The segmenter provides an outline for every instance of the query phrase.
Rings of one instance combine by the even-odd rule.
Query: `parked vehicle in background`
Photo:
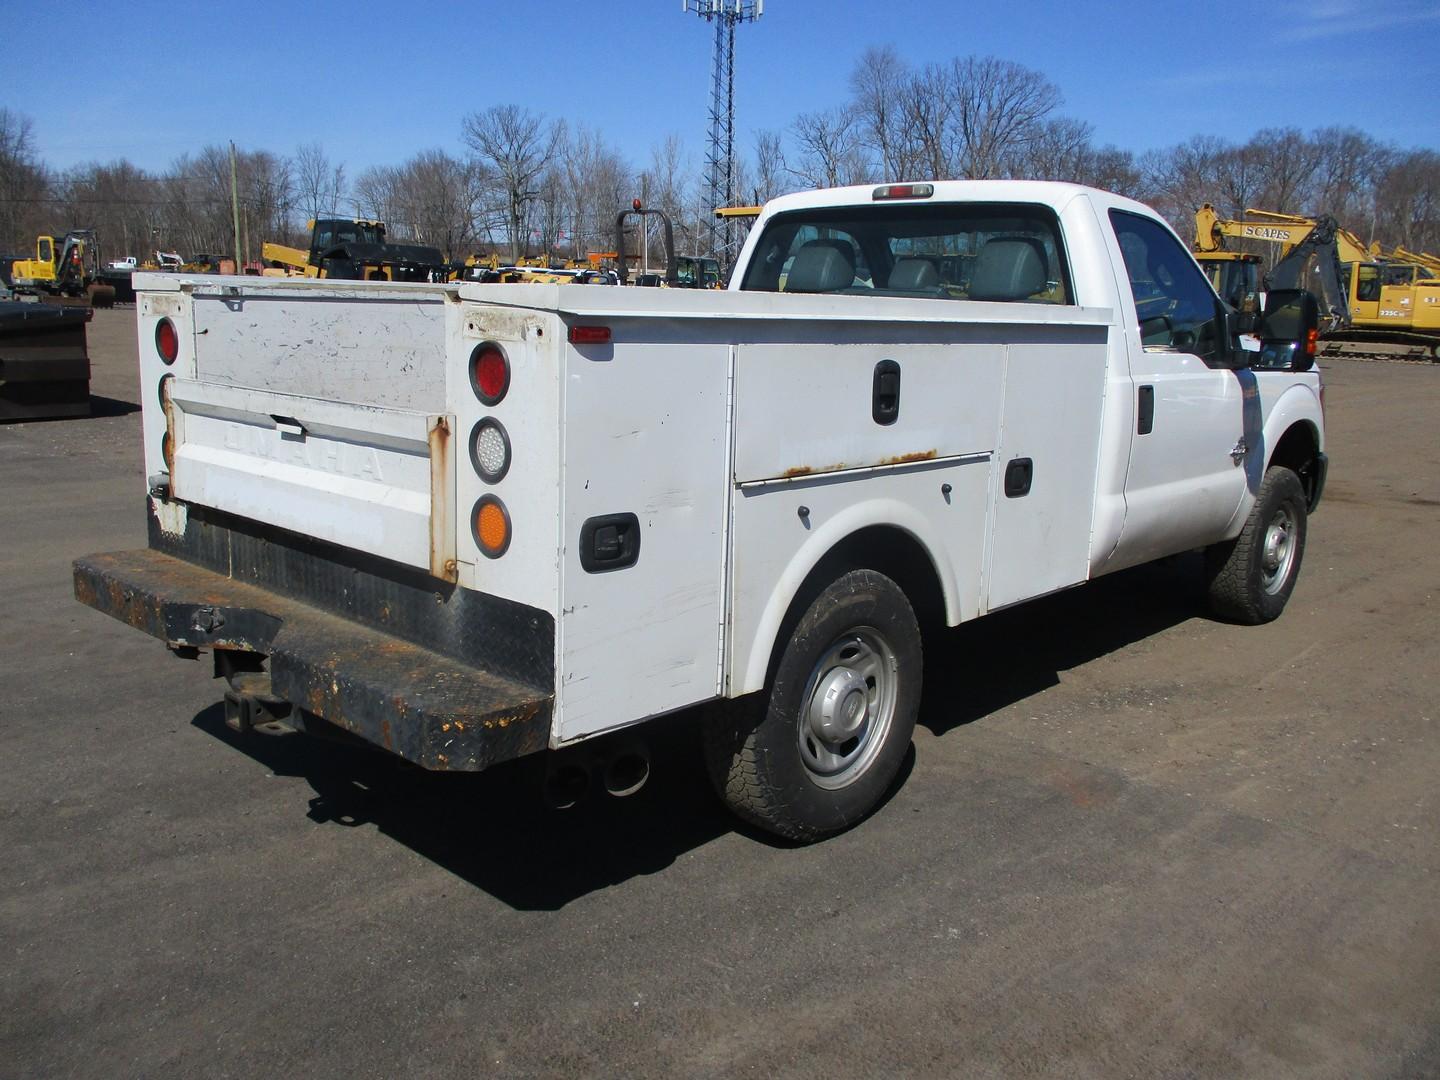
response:
[[[1221,616],[1250,624],[1277,618],[1294,589],[1327,468],[1313,296],[1272,291],[1264,319],[1225,306],[1176,234],[1147,206],[1101,191],[1055,182],[937,182],[805,192],[770,202],[752,227],[727,291],[603,289],[565,285],[410,284],[146,275],[137,278],[149,547],[76,561],[77,598],[163,640],[180,656],[212,655],[234,727],[341,728],[431,770],[471,770],[546,751],[552,801],[573,803],[595,774],[616,795],[645,781],[644,726],[704,704],[706,759],[719,794],[738,814],[779,835],[813,841],[861,821],[896,779],[920,707],[925,634],[1163,556],[1204,548],[1210,601]]]

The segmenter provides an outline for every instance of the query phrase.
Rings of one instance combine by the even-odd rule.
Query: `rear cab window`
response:
[[[755,247],[740,289],[749,291],[856,294],[938,299],[1060,304],[1074,303],[1057,217],[1049,207],[1025,204],[953,203],[924,205],[908,203],[804,210],[779,214],[770,220]]]

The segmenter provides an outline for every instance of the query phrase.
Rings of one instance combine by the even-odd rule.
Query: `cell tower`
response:
[[[764,0],[683,0],[684,11],[696,14],[715,26],[709,140],[706,160],[707,182],[706,204],[711,254],[719,258],[727,268],[731,260],[729,219],[717,219],[715,209],[731,205],[734,197],[734,106],[733,102],[735,29],[740,23],[753,22],[762,15]]]

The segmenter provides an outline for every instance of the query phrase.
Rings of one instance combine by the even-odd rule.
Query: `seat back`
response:
[[[991,238],[983,247],[973,267],[968,297],[973,300],[1009,301],[1022,300],[1046,290],[1048,262],[1043,244],[1032,237],[1007,236]]]
[[[897,260],[889,275],[888,288],[893,290],[914,291],[938,291],[940,287],[940,279],[935,264],[927,258],[902,258]]]
[[[830,292],[849,287],[854,282],[854,264],[852,250],[848,242],[831,239],[820,239],[807,242],[797,253],[791,265],[784,288],[788,292]]]

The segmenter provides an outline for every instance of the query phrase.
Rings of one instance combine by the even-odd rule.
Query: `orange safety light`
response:
[[[511,540],[511,521],[504,503],[495,495],[484,495],[476,502],[472,517],[472,531],[476,544],[485,556],[498,559],[507,550]]]

